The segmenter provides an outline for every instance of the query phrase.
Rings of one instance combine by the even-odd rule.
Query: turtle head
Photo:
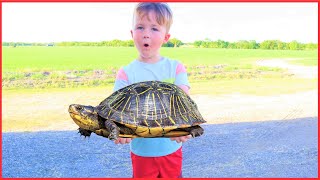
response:
[[[98,115],[94,107],[90,106],[81,105],[77,104],[71,104],[68,110],[71,117],[76,124],[81,128],[87,130],[94,131],[98,129],[99,129],[100,125],[99,124],[99,120]]]

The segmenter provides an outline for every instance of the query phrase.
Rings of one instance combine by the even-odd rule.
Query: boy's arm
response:
[[[124,70],[123,69],[122,67],[117,73],[115,82],[114,89],[112,90],[116,91],[128,85],[129,85],[128,77],[127,76]],[[120,137],[113,142],[116,144],[125,144],[130,143],[132,139],[130,138],[120,138]]]
[[[185,85],[178,85],[178,87],[180,87],[185,93],[189,95],[189,87]]]
[[[180,87],[185,93],[189,95],[189,85],[186,71],[185,67],[181,64],[179,63],[176,70],[176,82],[174,82],[179,84],[178,87]],[[188,136],[175,137],[169,138],[173,141],[176,141],[178,143],[182,142],[186,142],[189,139],[193,137],[190,135],[186,135]]]
[[[120,68],[118,72],[117,73],[116,77],[113,91],[115,92],[116,91],[124,87],[129,85],[129,81],[127,76],[124,70],[122,69],[124,68]]]

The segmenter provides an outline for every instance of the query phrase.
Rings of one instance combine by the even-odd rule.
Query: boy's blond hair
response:
[[[155,12],[156,18],[157,23],[160,25],[165,25],[167,33],[169,32],[171,25],[173,21],[172,14],[172,12],[170,8],[167,3],[155,3],[143,2],[137,4],[134,10],[133,21],[134,22],[135,21],[135,17],[137,16],[139,17],[148,16],[148,13],[152,11]]]

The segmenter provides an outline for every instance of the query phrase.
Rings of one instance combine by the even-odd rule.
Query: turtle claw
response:
[[[117,135],[111,134],[110,134],[108,138],[113,141],[117,139]]]
[[[86,130],[81,128],[77,129],[80,131],[77,133],[80,133],[80,136],[84,136],[86,139],[86,137],[90,137],[90,136],[92,132],[93,131]]]
[[[193,138],[196,137],[201,136],[204,132],[203,128],[199,127],[201,126],[196,126],[195,128],[190,131],[190,133]]]

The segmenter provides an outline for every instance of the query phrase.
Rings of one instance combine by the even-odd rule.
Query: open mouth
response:
[[[149,44],[144,44],[144,47],[149,47]]]

